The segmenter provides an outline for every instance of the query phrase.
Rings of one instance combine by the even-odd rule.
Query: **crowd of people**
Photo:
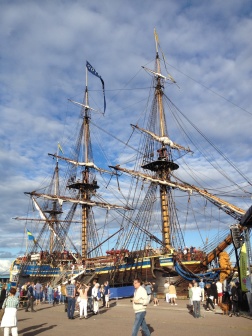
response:
[[[211,311],[216,312],[215,306],[218,306],[231,317],[234,315],[239,317],[239,310],[238,303],[240,294],[239,291],[239,282],[230,282],[230,286],[229,291],[224,291],[223,284],[218,280],[217,282],[213,281],[210,283],[206,283],[200,278],[200,282],[192,281],[192,283],[189,283],[188,287],[189,307],[195,318],[202,317],[201,310],[201,302],[206,304],[203,305],[206,311]]]
[[[25,308],[25,312],[37,312],[34,308],[42,303],[47,303],[54,306],[57,304],[66,304],[68,307],[73,295],[68,293],[70,289],[69,285],[74,286],[74,301],[75,305],[74,309],[80,311],[80,318],[87,317],[87,307],[91,312],[97,313],[99,309],[98,301],[102,302],[102,307],[109,308],[109,298],[110,292],[108,282],[106,282],[100,286],[96,280],[87,285],[85,283],[75,282],[73,279],[72,283],[63,283],[53,287],[50,282],[44,285],[39,282],[27,282],[21,287],[17,287],[15,296],[19,299],[19,306],[23,306]],[[5,285],[1,289],[0,304],[0,308],[8,294],[7,286]]]
[[[200,278],[198,282],[194,280],[188,284],[188,294],[189,302],[188,306],[190,311],[196,319],[197,318],[202,317],[201,310],[201,304],[206,311],[210,311],[216,312],[215,306],[219,306],[224,312],[227,312],[229,317],[235,316],[239,316],[239,304],[238,304],[241,299],[241,292],[240,287],[238,282],[231,281],[229,285],[229,289],[225,291],[223,285],[220,281],[205,282]],[[172,305],[177,305],[176,300],[177,296],[175,287],[173,283],[166,280],[164,284],[164,298],[166,302]]]
[[[76,282],[73,279],[72,281],[68,281],[68,283],[65,288],[66,288],[66,292],[67,308],[66,308],[68,319],[74,319],[74,313],[76,310],[79,311],[79,319],[88,318],[88,311],[95,315],[98,315],[100,307],[110,308],[109,300],[110,296],[110,289],[108,281],[101,285],[95,280],[91,283],[88,284]]]
[[[11,283],[5,284],[0,283],[0,309],[5,312],[0,319],[1,320],[1,327],[4,328],[4,336],[9,335],[10,328],[13,336],[18,336],[16,312],[21,305],[25,312],[37,312],[34,308],[42,303],[47,303],[54,306],[57,304],[65,304],[65,312],[67,313],[68,319],[74,319],[74,313],[79,311],[79,319],[88,318],[88,311],[92,314],[97,315],[100,308],[104,307],[109,310],[110,306],[110,289],[108,281],[101,285],[95,280],[87,285],[84,283],[76,282],[76,284],[74,279],[66,284],[63,283],[53,287],[50,282],[43,286],[40,282],[26,282],[23,286],[11,287]]]
[[[77,311],[80,319],[87,319],[90,315],[97,315],[100,308],[110,308],[110,287],[108,281],[100,285],[95,279],[92,283],[86,284],[73,280],[54,286],[49,283],[43,285],[38,282],[27,282],[23,286],[15,288],[8,284],[0,284],[0,307],[5,309],[1,324],[4,329],[4,336],[9,335],[10,328],[13,336],[18,336],[16,313],[18,307],[23,306],[26,312],[37,312],[34,308],[44,302],[52,305],[61,304],[65,304],[65,309],[68,319],[75,319],[74,315]],[[188,285],[189,310],[195,318],[203,317],[202,309],[215,312],[217,305],[230,316],[239,316],[239,300],[241,293],[238,282],[230,282],[230,287],[228,291],[224,291],[223,285],[220,281],[208,283],[200,279],[200,281],[192,281]],[[135,279],[133,283],[135,289],[132,301],[135,314],[135,321],[133,327],[132,336],[136,336],[141,326],[144,335],[151,335],[145,320],[147,305],[152,302],[155,307],[159,305],[160,294],[158,284],[154,282],[148,282],[142,283],[140,279]],[[177,305],[177,297],[176,288],[174,283],[166,280],[164,284],[164,300],[171,305]]]

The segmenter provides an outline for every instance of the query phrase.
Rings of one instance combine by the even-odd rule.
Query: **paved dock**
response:
[[[43,336],[74,336],[87,335],[94,336],[98,335],[105,336],[131,336],[132,327],[134,319],[133,309],[129,299],[112,300],[110,309],[101,308],[99,315],[89,315],[89,318],[80,320],[77,311],[74,320],[69,320],[64,310],[64,305],[57,305],[54,307],[48,304],[41,304],[35,307],[37,313],[25,312],[23,308],[18,311],[18,322],[19,336],[34,336],[38,335]],[[189,312],[187,308],[188,300],[178,300],[178,306],[172,306],[161,300],[159,306],[154,307],[153,304],[148,305],[146,320],[152,335],[161,336],[165,335],[208,336],[247,336],[252,334],[252,319],[247,316],[234,317],[223,316],[221,311],[218,308],[216,313],[204,311],[202,308],[203,318],[195,319]],[[140,331],[138,335],[142,335]]]

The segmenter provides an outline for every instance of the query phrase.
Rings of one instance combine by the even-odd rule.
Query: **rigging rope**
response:
[[[248,178],[236,167],[234,163],[229,160],[227,156],[223,153],[221,151],[208,137],[203,134],[200,130],[194,123],[190,121],[188,117],[174,104],[173,104],[171,100],[166,96],[167,99],[170,103],[187,121],[208,143],[228,162],[235,170],[238,174],[242,176],[245,181],[251,186],[252,186],[252,184]],[[237,185],[236,186],[244,192],[246,193],[247,191],[243,189],[225,174],[222,172],[227,179],[233,183]],[[206,156],[202,153],[208,161],[209,161]],[[198,148],[196,144],[194,142],[195,147]]]
[[[251,115],[252,115],[252,113],[228,99],[222,95],[208,87],[204,84],[196,80],[190,76],[186,74],[174,66],[165,61],[164,63],[166,64],[166,63],[171,67],[191,80],[209,91],[226,101],[236,107]],[[165,66],[166,68],[166,65]]]

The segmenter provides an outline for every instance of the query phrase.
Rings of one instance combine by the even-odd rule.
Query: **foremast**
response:
[[[82,258],[86,259],[87,255],[87,248],[88,250],[87,240],[88,234],[87,236],[88,221],[90,210],[90,206],[86,205],[82,205],[82,243],[81,247],[82,251]],[[80,190],[81,194],[81,199],[86,200],[90,200],[91,198],[90,192],[95,190],[98,186],[94,184],[93,180],[91,184],[90,177],[89,168],[85,167],[82,173],[82,177],[83,185]],[[85,107],[84,114],[84,120],[83,118],[84,126],[84,152],[85,162],[89,162],[89,145],[90,139],[89,120],[89,116],[88,109],[89,108]],[[88,99],[87,72],[87,67],[86,70],[86,80],[85,99],[85,103],[88,107],[89,103]],[[83,186],[87,186],[84,189]]]
[[[91,196],[99,187],[95,178],[90,171],[90,167],[85,165],[81,173],[81,180],[67,186],[71,189],[79,190],[80,200],[89,203],[91,202]],[[85,90],[84,103],[82,106],[83,120],[82,124],[83,134],[83,156],[85,162],[92,162],[91,155],[91,150],[90,127],[90,111],[89,107],[88,86],[88,71],[86,66],[86,85]],[[82,259],[86,259],[88,251],[88,229],[91,207],[89,204],[82,204],[82,215],[81,238],[81,249]]]

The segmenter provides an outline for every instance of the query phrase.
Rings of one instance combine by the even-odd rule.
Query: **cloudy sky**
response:
[[[120,89],[125,88],[136,77],[132,84],[136,88],[149,87],[149,77],[140,66],[151,66],[155,55],[153,32],[155,26],[168,64],[168,70],[176,80],[180,88],[173,86],[170,92],[175,103],[227,155],[251,181],[251,173],[252,69],[251,54],[252,8],[250,0],[208,1],[137,0],[83,1],[8,1],[0,0],[0,23],[1,52],[0,85],[1,122],[0,131],[0,168],[1,172],[0,193],[0,270],[6,269],[8,261],[17,255],[23,243],[23,223],[11,219],[17,216],[25,216],[28,198],[22,192],[37,189],[52,166],[48,152],[55,152],[58,140],[64,144],[67,134],[67,126],[79,112],[66,99],[71,98],[78,101],[82,101],[85,78],[85,64],[87,59],[102,76],[106,84],[107,118],[112,117],[114,122],[103,121],[108,129],[126,140],[131,130],[126,131],[126,124],[135,123],[143,107],[140,102],[147,97],[142,91],[121,93]],[[97,108],[102,109],[102,97],[95,90],[91,101]],[[90,79],[90,84],[100,90],[99,83],[94,79]],[[131,112],[133,120],[128,119]]]

